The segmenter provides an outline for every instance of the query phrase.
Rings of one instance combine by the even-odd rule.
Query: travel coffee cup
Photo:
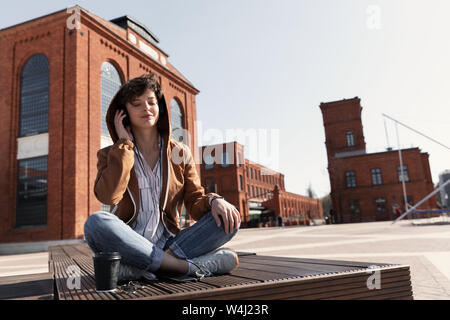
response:
[[[119,270],[120,263],[121,257],[118,252],[102,252],[95,254],[93,259],[94,261],[95,280],[96,284],[96,290],[102,292],[110,292],[115,290],[117,286]]]

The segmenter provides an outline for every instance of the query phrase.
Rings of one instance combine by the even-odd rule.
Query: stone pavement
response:
[[[263,255],[326,259],[382,263],[405,264],[410,265],[414,296],[415,300],[430,299],[450,299],[450,225],[412,225],[411,221],[405,220],[393,225],[389,222],[379,222],[335,225],[279,227],[272,228],[246,229],[240,230],[234,239],[225,245],[240,251],[250,251]],[[48,252],[28,254],[0,256],[0,277],[2,276],[48,272]]]
[[[48,272],[48,252],[43,252],[39,253],[24,254],[14,255],[4,255],[0,256],[0,277],[19,275],[33,274],[38,273],[44,273]]]
[[[293,227],[254,229],[243,229],[239,231],[236,237],[225,245],[240,251],[251,251],[263,255],[355,261],[381,263],[404,264],[410,265],[413,291],[415,300],[443,299],[450,300],[450,225],[413,225],[410,219],[393,224],[389,222],[378,222],[351,224],[328,225],[304,227]]]

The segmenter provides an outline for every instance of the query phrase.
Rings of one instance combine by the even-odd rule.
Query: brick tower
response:
[[[327,151],[331,193],[335,221],[339,223],[379,221],[394,220],[396,217],[394,208],[400,208],[404,213],[406,206],[406,201],[411,205],[422,199],[433,190],[433,186],[427,153],[421,153],[419,148],[402,149],[403,165],[399,161],[398,150],[389,149],[383,152],[367,153],[361,117],[362,110],[359,97],[329,102],[319,104],[322,112],[326,139],[325,143]],[[420,209],[429,209],[435,207],[435,199],[431,199],[422,205]],[[405,193],[402,188],[402,179],[405,179]]]
[[[364,154],[366,151],[366,145],[364,137],[361,116],[362,108],[360,104],[360,98],[356,97],[355,98],[325,103],[321,103],[320,107],[322,111],[326,140],[326,146],[328,158],[328,162],[330,162],[330,158],[345,155],[349,155]]]

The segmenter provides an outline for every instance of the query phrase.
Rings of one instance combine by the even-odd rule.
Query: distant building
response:
[[[441,203],[444,208],[450,208],[450,184],[449,184],[444,187],[445,188],[440,190],[440,195]],[[439,185],[442,185],[449,180],[450,180],[450,170],[445,171],[439,175]]]
[[[97,171],[97,151],[112,143],[105,121],[105,115],[111,99],[123,83],[132,78],[151,72],[156,73],[159,77],[171,118],[173,131],[179,128],[188,130],[191,141],[183,141],[191,146],[192,153],[197,149],[196,133],[194,127],[196,116],[196,96],[200,91],[168,61],[168,54],[160,48],[158,39],[145,25],[127,16],[108,21],[79,7],[75,6],[0,30],[0,67],[2,71],[0,82],[0,112],[1,149],[4,159],[0,163],[0,201],[1,207],[0,242],[38,241],[83,238],[83,225],[90,214],[101,209],[109,211],[109,206],[103,205],[96,199],[93,189]],[[180,136],[173,132],[173,138],[180,140]]]
[[[236,142],[204,146],[199,148],[200,154],[202,160],[201,169],[202,184],[207,192],[216,192],[223,196],[240,211],[243,223],[241,227],[254,226],[260,223],[271,225],[277,225],[280,217],[285,225],[310,224],[313,220],[320,224],[323,220],[323,213],[320,200],[288,192],[285,190],[284,175],[244,158],[244,147]]]
[[[434,190],[428,159],[428,153],[422,153],[419,148],[402,149],[403,170],[400,165],[398,150],[390,149],[386,152],[366,153],[366,146],[361,118],[362,109],[359,97],[319,104],[322,112],[326,139],[325,143],[328,157],[328,166],[331,188],[331,195],[336,221],[341,223],[392,220],[397,216],[396,207],[405,213],[405,202],[401,178],[404,177],[407,197],[406,201],[410,204],[415,204]],[[419,209],[436,209],[436,197],[434,196],[425,202]]]

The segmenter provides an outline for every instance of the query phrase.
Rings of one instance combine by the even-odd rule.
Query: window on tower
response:
[[[346,186],[347,188],[356,187],[356,179],[355,172],[353,171],[349,171],[345,173],[346,182]]]
[[[352,131],[348,131],[347,130],[346,135],[347,146],[352,146],[356,145],[354,143],[354,136]]]
[[[375,185],[381,185],[382,183],[382,179],[381,170],[378,168],[374,168],[376,169],[371,169],[372,180],[372,184]]]
[[[405,166],[397,166],[398,179],[400,183],[403,179],[405,182],[409,182],[409,178],[407,166],[403,165]],[[402,169],[403,167],[403,171]]]

